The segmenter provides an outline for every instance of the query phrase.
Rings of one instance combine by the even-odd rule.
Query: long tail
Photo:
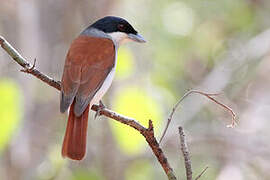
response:
[[[74,160],[81,160],[85,156],[86,150],[87,129],[88,120],[89,106],[89,104],[81,116],[77,117],[75,116],[74,111],[74,106],[75,102],[74,100],[70,108],[67,126],[65,135],[62,147],[62,155],[63,157],[67,157]]]

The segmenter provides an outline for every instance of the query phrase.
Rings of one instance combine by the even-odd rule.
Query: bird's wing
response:
[[[115,48],[112,40],[104,38],[100,38],[81,35],[73,41],[70,48],[66,58],[62,80],[61,96],[60,107],[60,112],[65,112],[71,104],[76,97],[76,101],[74,111],[77,116],[80,116],[101,86],[114,65],[115,61]]]

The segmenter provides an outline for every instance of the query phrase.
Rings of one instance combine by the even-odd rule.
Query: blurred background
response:
[[[57,80],[61,78],[65,57],[71,41],[87,26],[96,20],[107,15],[121,16],[128,20],[147,40],[146,44],[129,43],[120,48],[117,65],[117,72],[114,82],[103,101],[108,108],[127,116],[133,117],[146,126],[149,119],[153,120],[157,139],[160,137],[168,116],[173,106],[187,90],[193,88],[212,93],[221,93],[217,99],[232,107],[237,114],[238,126],[233,129],[225,127],[231,120],[230,114],[219,106],[198,95],[192,95],[185,99],[176,113],[161,146],[179,179],[184,179],[185,168],[179,145],[178,126],[184,126],[191,155],[194,176],[198,175],[206,166],[210,167],[200,180],[263,180],[270,179],[270,96],[270,55],[270,0],[200,0],[101,0],[97,1],[55,0],[0,0],[0,35],[4,36],[28,61],[32,62],[37,59],[36,68]],[[59,92],[31,76],[20,72],[20,67],[0,48],[0,180],[140,180],[162,180],[167,178],[161,167],[144,140],[138,132],[113,120],[103,117],[93,120],[93,110],[90,114],[88,133],[88,146],[86,158],[80,163],[61,158],[61,146],[65,130],[67,115],[59,113]]]

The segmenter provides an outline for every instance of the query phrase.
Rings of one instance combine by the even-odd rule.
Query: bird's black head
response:
[[[94,28],[108,34],[115,43],[119,44],[129,39],[141,43],[146,42],[144,38],[124,19],[119,17],[109,16],[103,17],[105,18],[100,19],[91,25],[86,29],[86,31],[90,29]]]
[[[127,34],[132,34],[136,35],[137,33],[137,32],[125,19],[118,17],[111,16],[107,16],[101,19],[100,19],[91,25],[90,27],[92,27],[102,31],[106,33],[121,32],[123,32]]]

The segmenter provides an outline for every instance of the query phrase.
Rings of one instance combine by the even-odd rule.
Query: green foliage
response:
[[[119,49],[118,54],[117,61],[116,78],[119,79],[124,79],[131,75],[133,73],[134,69],[134,58],[132,53],[128,48],[124,47],[123,47]]]
[[[129,165],[130,166],[126,169],[125,174],[125,179],[128,180],[146,180],[153,179],[153,168],[149,161],[145,160],[138,160]]]
[[[101,177],[98,173],[97,175],[97,172],[84,170],[79,170],[75,172],[73,177],[72,180],[101,180],[105,178]]]
[[[213,58],[215,59],[216,56],[221,52],[222,52],[224,44],[224,39],[225,35],[223,31],[222,26],[218,23],[220,22],[212,21],[207,21],[199,25],[196,30],[193,34],[193,40],[194,46],[196,49],[196,55],[202,60],[206,63]],[[203,43],[206,42],[208,43]]]
[[[0,130],[0,150],[1,152],[8,143],[17,129],[22,116],[22,112],[23,112],[20,106],[21,102],[21,93],[16,83],[9,80],[0,80],[0,119],[1,123]]]
[[[144,91],[137,87],[129,87],[121,90],[121,94],[117,95],[114,100],[115,104],[113,105],[115,110],[120,113],[133,118],[139,121],[143,125],[147,127],[149,119],[153,120],[155,131],[157,131],[158,124],[160,124],[162,117],[161,108],[157,102],[148,94]],[[141,134],[137,131],[132,128],[125,125],[118,123],[113,122],[115,121],[110,121],[112,128],[114,134],[118,143],[124,152],[132,154],[139,153],[142,148],[146,146],[145,140]]]

